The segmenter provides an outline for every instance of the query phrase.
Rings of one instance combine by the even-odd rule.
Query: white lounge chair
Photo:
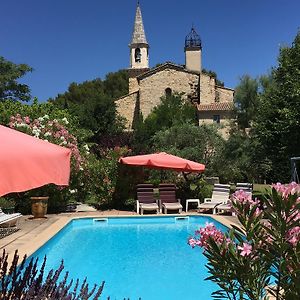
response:
[[[205,198],[203,203],[201,203],[198,207],[199,211],[202,210],[207,210],[211,209],[213,210],[213,214],[216,214],[216,207],[221,204],[226,203],[227,203],[229,199],[230,189],[230,185],[226,184],[214,184],[214,186],[211,198]]]
[[[249,183],[236,183],[236,190],[239,191],[237,190],[242,190],[248,193],[248,192],[251,193],[252,193],[253,189],[253,184]]]
[[[253,184],[249,183],[237,183],[236,186],[236,191],[243,190],[246,194],[251,196],[252,197]],[[217,205],[216,209],[216,213],[225,212],[230,212],[231,210],[233,215],[234,215],[234,212],[232,211],[232,207],[229,201],[229,200],[219,205]]]
[[[6,214],[3,212],[1,208],[0,209],[0,227],[9,227],[16,226],[17,222],[22,215],[20,213]]]

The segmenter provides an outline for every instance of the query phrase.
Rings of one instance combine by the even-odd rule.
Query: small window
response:
[[[213,122],[217,124],[220,124],[220,115],[213,115]]]
[[[135,62],[140,63],[141,61],[141,52],[140,48],[136,48],[135,51]]]
[[[166,87],[165,92],[166,97],[171,97],[172,95],[172,89],[171,88],[167,88]]]

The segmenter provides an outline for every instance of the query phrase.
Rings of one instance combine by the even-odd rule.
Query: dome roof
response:
[[[202,49],[202,46],[200,37],[197,33],[193,27],[192,28],[189,34],[186,36],[185,41],[185,48],[198,48]]]

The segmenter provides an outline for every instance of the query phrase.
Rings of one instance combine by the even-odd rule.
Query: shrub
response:
[[[91,290],[85,278],[81,285],[80,284],[78,278],[75,282],[69,279],[68,271],[63,277],[62,272],[64,268],[63,261],[57,270],[50,270],[47,276],[44,272],[46,261],[46,257],[45,257],[41,268],[38,269],[37,264],[38,260],[31,258],[28,263],[25,256],[19,266],[18,265],[19,257],[16,250],[11,264],[9,267],[8,256],[4,250],[0,260],[0,299],[7,300],[13,299],[26,300],[32,299],[41,300],[53,300],[57,299],[64,300],[85,300],[92,299],[96,300],[100,298],[104,285],[103,281],[98,288],[96,284]]]
[[[196,232],[196,237],[188,239],[192,247],[199,246],[204,248],[204,255],[208,258],[207,267],[211,275],[207,279],[217,283],[220,289],[212,294],[215,299],[249,299],[254,300],[267,299],[267,293],[273,295],[276,300],[287,300],[300,299],[300,228],[299,224],[300,216],[300,186],[295,183],[284,185],[279,183],[272,186],[272,191],[262,198],[253,200],[244,191],[236,191],[231,200],[232,207],[242,225],[242,229],[235,226],[229,232],[224,234],[215,228],[213,224],[208,224]]]

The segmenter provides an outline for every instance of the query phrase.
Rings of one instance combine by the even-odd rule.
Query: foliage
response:
[[[153,138],[153,146],[156,151],[164,151],[187,159],[200,162],[205,164],[207,169],[206,174],[213,173],[212,167],[214,163],[214,158],[216,157],[216,153],[222,151],[224,145],[224,141],[218,133],[216,126],[205,125],[197,126],[190,124],[181,124],[179,125],[175,125],[166,130],[157,132]]]
[[[243,191],[236,191],[231,200],[232,208],[242,225],[242,229],[235,226],[227,233],[222,233],[212,224],[208,224],[196,232],[196,238],[189,238],[189,243],[192,247],[199,246],[203,248],[208,261],[207,267],[211,275],[207,279],[217,283],[220,289],[212,294],[215,299],[249,299],[254,300],[267,299],[267,292],[279,300],[300,299],[300,293],[299,283],[300,277],[300,229],[299,225],[300,213],[300,185],[293,183],[286,186],[278,183],[273,186],[272,191],[259,201],[258,199],[252,200],[250,195]]]
[[[245,75],[241,77],[239,85],[236,87],[234,96],[235,110],[237,123],[239,128],[244,130],[251,127],[251,124],[256,115],[256,111],[258,104],[259,99],[258,90],[258,82],[256,79],[252,79],[249,75]]]
[[[127,94],[128,94],[128,74],[127,70],[119,70],[118,72],[110,73],[107,74],[105,80],[103,81],[104,89],[105,94],[109,95],[112,99],[116,99]]]
[[[268,158],[272,163],[272,168],[268,174],[269,179],[273,182],[277,180],[288,181],[290,176],[290,163],[289,158],[295,156],[299,156],[300,140],[300,51],[300,33],[299,31],[291,47],[282,48],[278,59],[279,63],[278,67],[274,69],[270,77],[263,80],[264,90],[262,94],[254,126],[254,138],[258,140],[257,157]]]
[[[22,117],[19,113],[15,116],[11,116],[10,119],[9,127],[23,132],[33,136],[40,139],[69,148],[72,152],[73,163],[75,170],[79,170],[81,166],[82,162],[82,158],[79,151],[78,146],[77,138],[70,133],[65,126],[70,123],[69,122],[66,117],[61,120],[50,120],[48,115],[45,115],[36,119],[32,120],[27,116]]]
[[[243,131],[237,130],[231,132],[231,134],[225,143],[222,151],[217,153],[217,157],[214,157],[214,170],[218,170],[218,175],[222,182],[263,182],[271,168],[271,161],[265,157],[257,155],[257,140],[253,138]],[[227,168],[223,168],[224,164]]]
[[[61,119],[65,118],[69,121],[68,127],[72,132],[72,133],[76,132],[76,136],[79,131],[78,129],[78,123],[76,117],[72,116],[67,110],[63,109],[59,109],[55,107],[52,103],[47,102],[41,103],[35,98],[32,104],[26,104],[10,100],[5,100],[7,101],[0,102],[0,124],[7,125],[9,124],[11,116],[18,114],[23,116],[27,116],[31,119],[37,119],[45,115],[49,115],[49,119]]]
[[[22,77],[27,73],[32,71],[32,68],[25,64],[16,64],[5,59],[4,57],[0,56],[0,102],[5,100],[9,100],[18,101],[16,100],[25,101],[30,101],[30,90],[28,86],[24,84],[18,83],[18,79]]]
[[[95,155],[90,154],[87,163],[87,167],[84,173],[85,178],[89,178],[87,180],[83,178],[84,196],[87,202],[94,205],[99,208],[111,208],[115,202],[115,193],[118,177],[118,161],[121,156],[127,155],[131,151],[127,148],[116,147],[113,149],[103,149],[99,148]]]
[[[146,170],[141,167],[134,167],[122,164],[118,164],[115,192],[113,196],[113,207],[117,209],[128,209],[132,210],[135,204],[136,194],[136,186],[137,184],[146,182],[147,180]]]
[[[13,199],[6,198],[2,197],[0,197],[0,209],[4,210],[2,211],[6,213],[7,213],[8,210],[10,213],[14,212],[15,202]]]
[[[48,114],[33,120],[28,116],[22,116],[19,114],[10,117],[9,126],[12,128],[28,134],[40,139],[42,139],[58,145],[68,147],[71,151],[71,169],[70,184],[69,188],[59,187],[51,184],[30,191],[26,193],[26,197],[35,196],[49,196],[49,204],[50,212],[57,210],[59,211],[70,201],[74,199],[72,191],[77,189],[78,179],[83,171],[85,166],[85,160],[80,153],[78,142],[75,136],[70,133],[68,129],[69,122],[67,118],[65,117],[60,120],[55,119],[51,120]]]
[[[135,147],[140,144],[144,145],[144,149],[148,148],[152,145],[151,140],[155,133],[161,130],[165,130],[171,127],[176,125],[188,123],[192,124],[196,124],[196,108],[191,104],[189,100],[184,100],[181,94],[175,94],[170,96],[164,97],[161,98],[161,103],[155,107],[143,122],[142,115],[139,123],[136,127],[134,139]],[[141,150],[141,146],[139,149]]]
[[[0,298],[4,300],[14,299],[27,300],[31,299],[42,300],[53,300],[57,299],[64,300],[78,300],[99,299],[101,295],[104,285],[104,281],[98,288],[96,284],[92,289],[89,289],[88,283],[84,280],[81,285],[78,279],[74,282],[73,280],[69,280],[69,276],[68,272],[61,278],[64,267],[62,262],[57,270],[50,270],[48,274],[45,274],[46,258],[45,256],[41,269],[38,269],[37,265],[38,259],[31,258],[27,263],[26,256],[24,257],[19,266],[18,267],[19,257],[16,250],[11,264],[9,264],[8,256],[4,250],[0,260]]]
[[[55,106],[61,109],[67,109],[70,113],[78,118],[80,126],[93,132],[96,137],[98,137],[102,134],[118,133],[124,128],[122,119],[118,116],[114,100],[124,94],[128,93],[128,76],[126,70],[122,70],[115,73],[109,73],[104,81],[97,79],[90,81],[86,81],[79,84],[73,83],[69,86],[68,91],[63,94],[59,94],[55,99],[49,99]]]

